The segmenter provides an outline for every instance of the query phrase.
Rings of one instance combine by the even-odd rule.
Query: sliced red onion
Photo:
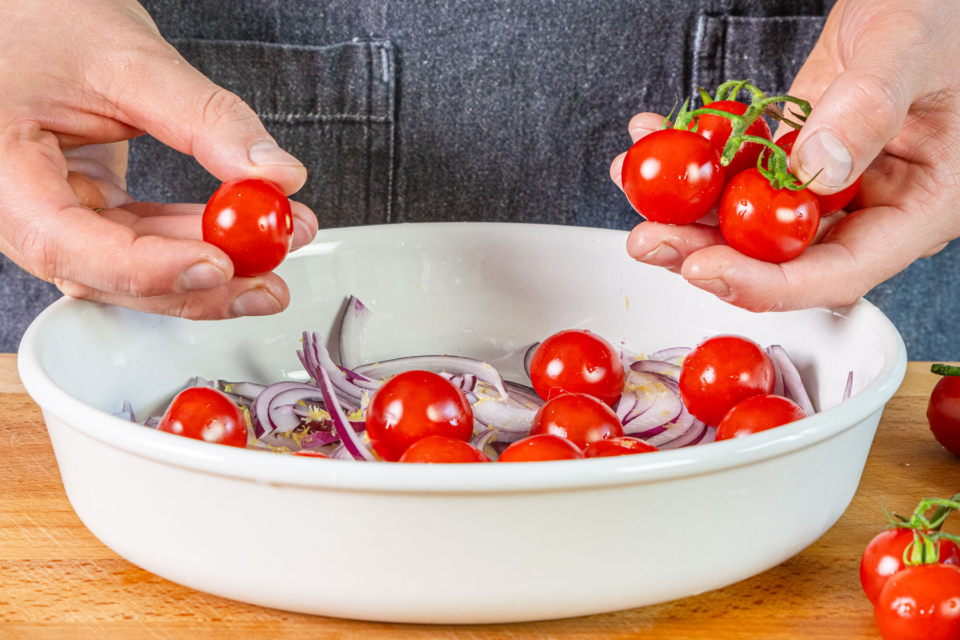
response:
[[[342,372],[349,382],[363,389],[374,391],[379,388],[382,384],[379,380],[373,380],[362,375],[358,374],[351,370],[343,367],[337,367]]]
[[[653,389],[646,389],[647,385],[643,385],[634,392],[638,402],[637,406],[628,414],[627,419],[623,426],[625,435],[645,432],[656,427],[663,426],[677,418],[683,410],[683,406],[675,389],[663,382],[658,380]],[[645,375],[634,373],[631,378],[635,375]],[[640,408],[643,402],[645,408]]]
[[[154,416],[149,418],[144,422],[144,426],[151,428],[157,428],[163,416]]]
[[[659,449],[664,450],[674,449],[693,445],[699,443],[705,435],[707,428],[705,424],[698,420],[694,420],[693,423],[685,433],[671,441],[665,443],[659,446]]]
[[[216,389],[216,384],[212,380],[208,380],[200,376],[193,376],[188,382],[185,388],[200,387],[208,387]]]
[[[639,359],[637,354],[634,353],[623,346],[617,348],[621,362],[625,370],[629,370],[633,363]]]
[[[487,428],[479,433],[471,440],[470,444],[478,449],[482,451],[490,442],[496,438],[497,430],[492,428]]]
[[[305,449],[316,449],[340,441],[340,437],[333,428],[333,424],[332,420],[324,420],[323,423],[326,428],[318,431],[312,431],[304,435],[300,440],[300,446]],[[349,421],[355,432],[360,433],[365,430],[365,422]]]
[[[342,444],[332,452],[330,457],[333,459],[344,460],[355,460],[347,448]]]
[[[666,424],[666,430],[658,435],[648,438],[647,443],[659,448],[685,435],[694,425],[697,421],[681,404],[681,411],[674,421]]]
[[[853,380],[853,371],[849,371],[848,375],[845,389],[841,403],[847,400],[852,396]]]
[[[361,351],[363,332],[373,313],[357,298],[351,295],[342,319],[339,341],[340,359],[342,367],[352,369],[362,364]]]
[[[446,372],[441,372],[440,375],[451,382],[455,386],[466,392],[472,392],[475,388],[477,384],[477,380],[476,376],[472,374],[456,375]]]
[[[767,348],[767,353],[776,361],[783,379],[784,396],[798,404],[804,411],[807,416],[813,416],[816,412],[806,391],[799,373],[796,367],[783,348],[779,345],[773,345]]]
[[[251,382],[231,382],[224,380],[218,380],[220,390],[225,393],[232,394],[243,397],[249,400],[255,400],[260,393],[267,387]]]
[[[502,431],[521,432],[529,432],[536,411],[525,407],[516,407],[503,400],[484,397],[479,399],[472,407],[475,419],[487,427],[492,427]]]
[[[658,351],[653,353],[648,356],[648,359],[667,362],[673,364],[680,365],[692,348],[686,347],[675,347]]]
[[[272,403],[277,396],[286,392],[297,390],[305,394],[320,393],[319,389],[309,384],[291,381],[283,381],[266,387],[255,400],[251,409],[251,417],[256,437],[262,438],[275,432],[289,431],[299,425],[300,421],[299,416],[294,416],[296,424],[292,424],[288,416],[279,414],[276,406],[271,413]],[[274,415],[282,420],[282,424],[278,424],[273,421]],[[291,408],[290,415],[294,415]]]
[[[534,353],[541,343],[539,342],[535,342],[527,349],[525,353],[523,362],[524,370],[528,378],[531,379],[531,371],[530,366]]]
[[[544,402],[532,387],[509,381],[504,381],[504,385],[510,395],[509,398],[511,401],[516,400],[520,405],[535,409],[539,408]]]
[[[357,385],[350,381],[341,369],[334,364],[320,336],[316,333],[303,332],[303,351],[298,350],[297,354],[307,373],[319,383],[320,378],[319,371],[325,370],[335,389],[338,390],[358,406],[362,398],[362,391]]]
[[[698,444],[705,444],[715,442],[715,440],[717,429],[716,427],[707,427],[702,438]]]
[[[621,398],[621,404],[627,404],[623,409],[622,423],[626,424],[647,411],[652,407],[660,395],[672,390],[667,384],[666,380],[653,374],[630,371],[627,377],[624,392]],[[618,415],[621,413],[618,406]]]
[[[637,395],[633,392],[625,392],[622,395],[620,400],[617,405],[616,412],[622,424],[625,417],[629,415],[636,406],[637,402]]]
[[[630,368],[634,371],[656,374],[670,379],[675,381],[679,380],[681,370],[680,366],[665,361],[651,360],[640,360],[633,363]]]
[[[667,426],[660,426],[654,427],[646,430],[642,432],[634,433],[625,433],[625,435],[636,438],[645,439],[653,437],[662,433],[667,430]]]
[[[121,411],[113,414],[116,417],[132,422],[136,422],[135,415],[131,405],[129,401],[125,400],[124,399]]]
[[[326,408],[334,423],[335,430],[340,437],[343,444],[354,458],[370,461],[377,460],[366,447],[355,431],[344,413],[336,396],[335,389],[330,376],[321,366],[318,370],[319,377],[318,381]]]
[[[503,399],[508,397],[502,376],[491,365],[476,359],[459,356],[440,355],[404,357],[361,366],[354,369],[354,372],[372,379],[382,380],[407,371],[416,370],[424,370],[439,373],[445,372],[455,375],[473,374],[479,380],[495,387]]]

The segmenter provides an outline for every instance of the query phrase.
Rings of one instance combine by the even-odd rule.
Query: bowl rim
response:
[[[157,462],[198,472],[273,485],[369,492],[448,494],[574,490],[645,483],[712,473],[756,463],[803,449],[847,431],[880,410],[898,389],[906,372],[907,354],[903,340],[892,322],[876,307],[864,299],[846,307],[823,310],[851,321],[864,323],[879,335],[884,362],[876,378],[848,401],[797,422],[746,438],[659,452],[653,456],[645,455],[507,465],[463,464],[442,465],[360,464],[353,462],[268,454],[194,440],[150,429],[131,429],[129,422],[83,403],[58,386],[44,370],[40,356],[43,335],[87,307],[106,305],[64,297],[51,305],[29,325],[18,350],[18,370],[25,389],[43,410],[45,422],[52,417],[83,434],[109,446]],[[519,227],[535,228],[537,232],[567,233],[628,236],[626,231],[552,225],[447,222],[443,223],[410,223],[321,230],[312,244],[290,255],[289,260],[302,259],[321,251],[317,247],[338,237],[415,227],[414,233],[450,229],[468,224],[494,231],[516,232]]]

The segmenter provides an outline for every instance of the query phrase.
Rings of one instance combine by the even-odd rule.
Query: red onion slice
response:
[[[190,379],[185,388],[200,387],[208,387],[216,389],[216,384],[212,380],[208,380],[200,376],[195,376]]]
[[[531,379],[531,372],[530,365],[533,356],[537,348],[541,343],[539,342],[535,342],[527,349],[525,353],[523,362],[524,370],[526,374],[528,379]]]
[[[659,380],[651,387],[648,383],[638,387],[635,393],[638,401],[638,408],[642,403],[653,402],[637,412],[637,407],[627,416],[628,420],[623,425],[625,436],[645,432],[656,427],[664,426],[677,418],[684,409],[679,397],[672,387]],[[633,373],[631,377],[644,374]]]
[[[251,401],[256,399],[261,392],[266,388],[266,386],[244,381],[238,382],[231,382],[224,380],[218,380],[220,390],[226,393],[243,397]]]
[[[151,428],[156,428],[159,424],[163,416],[154,416],[149,418],[144,422],[144,426]]]
[[[707,427],[704,434],[702,438],[698,444],[704,444],[711,443],[715,442],[715,440],[717,429],[716,427]]]
[[[477,384],[477,380],[476,376],[472,374],[455,375],[445,372],[441,372],[440,375],[450,381],[455,386],[466,392],[473,392]]]
[[[251,409],[251,418],[254,425],[255,433],[259,439],[271,434],[276,431],[288,431],[296,426],[284,428],[273,422],[270,409],[273,401],[280,394],[293,390],[299,390],[306,393],[320,393],[319,389],[309,384],[291,381],[283,381],[266,387],[255,400]],[[299,425],[299,416],[297,420]]]
[[[354,459],[372,461],[376,460],[354,430],[343,411],[336,396],[335,389],[330,377],[324,368],[318,368],[319,377],[318,381],[326,408],[334,423],[334,427],[342,442]]]
[[[121,411],[113,414],[116,417],[132,422],[136,422],[135,415],[131,405],[129,401],[125,400],[124,399]]]
[[[648,444],[650,444],[659,448],[685,435],[694,425],[697,421],[686,409],[685,407],[681,405],[681,411],[677,418],[666,425],[665,431],[646,440]]]
[[[320,426],[320,430],[312,431],[301,437],[300,442],[300,446],[305,449],[315,449],[341,441],[340,438],[334,429],[332,420],[323,420]],[[350,421],[351,426],[358,434],[365,431],[365,422]]]
[[[648,360],[656,360],[678,365],[682,364],[683,359],[687,356],[691,349],[688,347],[676,347],[672,348],[664,349],[653,353],[648,356]]]
[[[479,380],[495,387],[503,399],[508,397],[502,376],[491,365],[476,359],[459,356],[441,355],[429,355],[425,356],[409,356],[365,365],[355,368],[354,372],[372,379],[382,380],[407,371],[416,370],[422,370],[431,371],[439,374],[445,372],[455,375],[473,374]]]
[[[670,389],[663,379],[653,374],[629,371],[620,404],[626,403],[621,419],[622,423],[626,424],[647,411],[653,406],[659,395]],[[618,416],[620,411],[618,406]]]
[[[492,428],[487,428],[476,435],[470,442],[471,445],[482,451],[490,442],[496,438],[497,430]]]
[[[475,420],[488,427],[492,427],[502,431],[519,432],[529,432],[536,411],[525,407],[516,407],[503,400],[486,397],[481,397],[472,406]]]
[[[779,367],[783,380],[784,396],[798,404],[804,411],[807,416],[813,416],[816,412],[806,391],[799,373],[796,367],[783,348],[779,345],[768,346],[767,352]]]
[[[852,396],[853,380],[853,371],[850,371],[847,378],[845,390],[841,402],[848,400]]]
[[[351,296],[347,304],[342,320],[339,341],[340,359],[342,367],[352,369],[362,364],[361,352],[363,332],[373,313],[357,297]]]
[[[685,433],[671,441],[661,444],[658,449],[665,450],[674,449],[693,445],[700,442],[706,433],[707,428],[705,424],[698,420],[694,420],[692,424]]]
[[[340,368],[334,364],[319,334],[303,332],[303,350],[296,352],[308,374],[319,383],[320,378],[319,373],[320,369],[326,371],[335,388],[351,400],[353,404],[358,405],[362,398],[362,390],[355,384],[351,382]]]
[[[533,409],[538,409],[544,402],[533,388],[525,385],[504,380],[504,385],[510,395],[509,401],[517,401],[518,404]]]
[[[622,365],[625,370],[629,370],[633,363],[639,359],[638,355],[629,350],[621,343],[621,347],[617,348]]]
[[[679,380],[681,370],[680,366],[665,361],[651,360],[640,360],[633,363],[630,368],[634,371],[638,372],[651,373],[665,377],[675,381]]]

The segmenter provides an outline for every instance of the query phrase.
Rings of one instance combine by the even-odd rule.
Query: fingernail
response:
[[[227,276],[223,271],[212,264],[208,262],[200,262],[190,267],[181,275],[180,280],[181,289],[186,291],[188,290],[207,289],[222,285],[227,282]]]
[[[293,225],[294,230],[291,239],[291,251],[307,245],[310,241],[310,232],[306,224],[302,221],[295,217],[294,216]]]
[[[302,163],[292,155],[282,149],[273,141],[265,140],[253,144],[249,149],[249,157],[252,163],[259,166],[274,165],[302,166]]]
[[[730,291],[729,287],[722,279],[716,278],[715,279],[701,280],[690,280],[689,282],[693,285],[699,288],[715,295],[719,297],[723,297],[729,295]]]
[[[237,297],[233,303],[232,308],[232,312],[236,317],[272,315],[278,313],[282,310],[279,302],[265,290],[261,288],[256,288],[248,291]]]
[[[673,247],[668,244],[662,244],[651,251],[636,259],[642,262],[656,266],[669,268],[677,266],[682,262],[681,254]]]
[[[849,176],[852,168],[852,157],[848,149],[838,137],[826,130],[820,130],[812,135],[799,150],[799,160],[804,170],[810,177],[818,173],[817,181],[824,186],[837,187],[842,186]]]
[[[653,132],[654,131],[641,127],[637,127],[629,130],[630,135],[634,143],[643,137]]]

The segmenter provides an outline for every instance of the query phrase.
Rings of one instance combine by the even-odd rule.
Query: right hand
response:
[[[143,311],[199,319],[214,319],[277,313],[289,305],[289,290],[275,273],[255,278],[233,278],[233,265],[225,252],[201,240],[202,204],[165,204],[134,202],[126,191],[127,139],[146,133],[190,156],[221,181],[256,176],[276,182],[288,196],[301,188],[306,180],[306,167],[278,147],[252,110],[235,95],[214,84],[186,62],[162,37],[147,12],[133,0],[17,0],[0,6],[0,171],[0,250],[28,272],[56,284],[66,295],[101,301]],[[293,248],[308,244],[317,231],[317,218],[305,205],[292,203],[294,222]],[[107,207],[97,214],[91,206]]]

